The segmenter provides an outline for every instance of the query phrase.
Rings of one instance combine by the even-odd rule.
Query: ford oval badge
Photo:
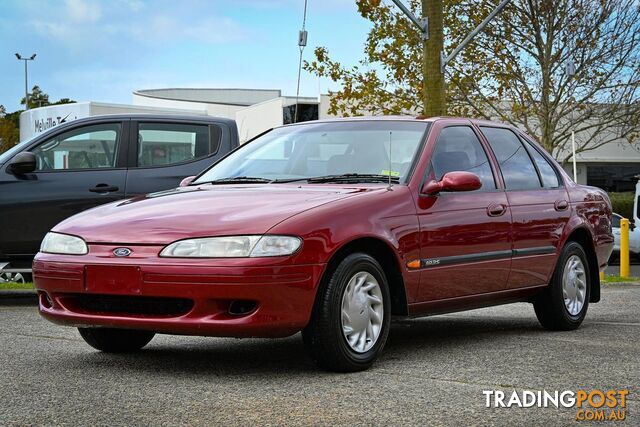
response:
[[[126,257],[130,255],[132,251],[128,248],[120,247],[122,248],[117,248],[113,250],[113,254],[117,257]]]

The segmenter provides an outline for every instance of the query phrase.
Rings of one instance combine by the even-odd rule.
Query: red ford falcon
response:
[[[610,201],[600,189],[575,184],[540,146],[515,128],[490,122],[463,119],[391,117],[310,122],[276,128],[247,143],[192,180],[186,180],[180,188],[97,207],[60,223],[47,235],[34,262],[33,271],[42,315],[55,323],[77,327],[88,344],[107,353],[141,350],[157,333],[244,337],[284,337],[300,331],[309,354],[324,370],[353,371],[369,368],[385,345],[392,316],[421,316],[512,302],[530,301],[542,326],[553,330],[574,330],[584,320],[589,303],[600,301],[599,271],[605,267],[613,244]]]

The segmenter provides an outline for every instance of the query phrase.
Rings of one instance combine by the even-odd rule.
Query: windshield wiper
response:
[[[265,178],[258,177],[240,176],[237,177],[231,177],[218,179],[209,181],[194,183],[194,185],[205,184],[217,184],[238,183],[269,183],[273,182],[273,180]]]
[[[347,174],[335,175],[330,175],[307,178],[307,182],[312,183],[346,182],[378,182],[387,183],[390,181],[396,184],[400,182],[399,177],[380,174],[370,174],[348,173]]]

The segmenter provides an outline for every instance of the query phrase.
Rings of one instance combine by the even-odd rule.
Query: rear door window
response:
[[[216,126],[211,126],[204,124],[190,124],[142,122],[138,124],[138,149],[137,166],[141,167],[162,166],[187,162],[206,157],[217,152],[220,144],[221,130]],[[210,135],[210,128],[214,130]]]
[[[499,163],[507,190],[520,190],[541,189],[541,184],[538,174],[530,156],[520,140],[513,132],[508,129],[503,128],[481,127],[481,130],[487,139]]]

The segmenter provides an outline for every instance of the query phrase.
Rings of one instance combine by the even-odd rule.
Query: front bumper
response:
[[[269,260],[250,260],[215,261],[218,265],[211,265],[213,260],[184,260],[157,258],[157,248],[147,247],[133,250],[137,256],[124,259],[114,258],[111,254],[114,247],[101,244],[99,248],[91,247],[89,255],[73,256],[38,254],[33,265],[34,284],[38,292],[40,314],[54,323],[79,327],[107,327],[151,330],[161,333],[216,336],[251,337],[281,337],[291,335],[304,328],[309,320],[316,292],[325,264],[287,265],[280,260],[275,261],[276,265],[265,265]]]

